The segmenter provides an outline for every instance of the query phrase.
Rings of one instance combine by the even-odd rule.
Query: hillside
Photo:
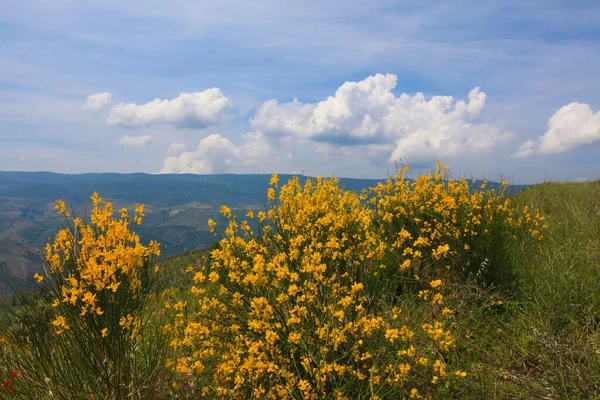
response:
[[[105,275],[106,263],[65,264],[39,280],[41,291],[19,299],[17,308],[6,307],[8,324],[0,328],[9,345],[0,349],[0,370],[23,395],[59,390],[65,398],[93,393],[108,398],[131,392],[140,398],[197,398],[202,391],[208,398],[251,397],[257,387],[277,398],[303,398],[305,393],[343,393],[343,398],[471,398],[597,398],[600,394],[600,204],[600,182],[569,184],[546,183],[522,190],[507,199],[492,191],[473,191],[465,182],[443,181],[441,172],[414,181],[396,180],[394,185],[379,185],[367,201],[329,181],[305,189],[292,180],[285,189],[267,191],[270,200],[266,215],[257,216],[257,230],[235,220],[229,208],[220,209],[230,228],[213,252],[193,250],[159,258],[159,269],[140,261],[132,271],[125,262]],[[139,252],[118,220],[83,233],[81,249],[74,253],[64,239],[55,240],[55,254],[91,254],[94,260],[117,254],[133,263],[157,252],[151,243],[147,253]],[[96,222],[109,217],[100,207],[95,212]],[[97,380],[98,369],[108,371],[106,382]],[[46,365],[61,365],[62,375]],[[137,314],[138,327],[129,329]],[[41,379],[51,373],[48,385]],[[135,366],[129,356],[136,353]],[[25,387],[25,382],[41,382]]]

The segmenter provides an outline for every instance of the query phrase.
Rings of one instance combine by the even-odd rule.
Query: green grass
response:
[[[548,218],[549,227],[545,233],[545,239],[532,249],[515,248],[511,260],[517,279],[513,288],[499,290],[467,288],[459,289],[456,301],[458,335],[458,352],[462,362],[470,364],[472,372],[465,398],[600,398],[600,255],[600,182],[566,184],[548,183],[530,188],[516,196],[516,203],[538,207]],[[504,305],[492,305],[491,299],[503,299]]]

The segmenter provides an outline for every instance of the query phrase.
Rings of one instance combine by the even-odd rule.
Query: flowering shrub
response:
[[[42,285],[43,292],[51,305],[39,313],[32,307],[25,307],[14,315],[17,321],[31,326],[19,335],[8,335],[8,341],[17,347],[7,351],[9,362],[21,369],[25,378],[33,383],[29,389],[32,396],[42,396],[54,393],[64,398],[78,398],[93,394],[106,398],[148,395],[163,349],[161,336],[155,332],[157,323],[149,320],[153,313],[148,309],[156,281],[157,268],[154,263],[154,257],[160,254],[158,243],[150,242],[149,246],[142,245],[138,236],[129,229],[132,223],[141,224],[144,206],[137,206],[132,222],[127,209],[121,209],[119,218],[114,218],[112,203],[103,201],[96,192],[92,197],[93,207],[89,223],[79,218],[72,218],[63,201],[56,201],[56,210],[64,216],[66,225],[46,247],[47,277],[37,274],[33,277]]]
[[[168,361],[168,366],[179,374],[178,384],[193,388],[208,397],[235,398],[418,398],[435,394],[438,389],[466,376],[466,372],[448,365],[445,355],[455,347],[450,327],[453,311],[444,304],[444,280],[453,278],[449,268],[455,265],[467,266],[476,235],[488,235],[496,224],[502,224],[506,231],[542,217],[531,217],[526,210],[518,214],[500,194],[469,191],[466,181],[444,181],[444,169],[439,165],[437,173],[409,182],[403,170],[394,178],[360,194],[344,190],[335,178],[308,180],[302,186],[297,176],[280,188],[274,174],[267,195],[269,205],[265,211],[248,210],[247,216],[259,228],[255,233],[248,221],[239,221],[225,205],[220,209],[229,222],[218,248],[211,252],[211,261],[196,269],[192,294],[198,297],[198,307],[179,302],[179,317],[173,326],[178,337],[170,343],[177,356]],[[430,310],[417,315],[402,313],[403,303],[409,307],[417,301]],[[418,289],[404,293],[400,289],[408,282]],[[209,220],[212,231],[216,224]]]
[[[448,169],[438,162],[437,170],[428,175],[419,176],[414,182],[407,179],[408,167],[398,171],[397,175],[371,189],[370,203],[377,213],[375,219],[380,240],[390,246],[391,263],[398,265],[400,270],[411,276],[432,277],[445,277],[453,280],[470,277],[477,278],[480,283],[501,283],[508,274],[506,259],[510,243],[524,243],[529,239],[542,239],[541,230],[546,227],[543,216],[536,209],[534,214],[527,206],[519,210],[511,206],[511,198],[504,196],[507,188],[504,180],[499,191],[487,189],[486,180],[475,190],[470,189],[468,180],[463,178],[456,180],[450,178]]]

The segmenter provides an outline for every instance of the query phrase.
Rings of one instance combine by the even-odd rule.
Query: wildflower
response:
[[[439,287],[442,286],[442,280],[438,279],[437,280],[431,281],[430,284],[431,288],[435,288],[434,289]]]
[[[272,186],[278,186],[279,179],[277,174],[272,174],[269,184]]]
[[[232,216],[232,212],[230,208],[224,205],[220,207],[220,210],[221,214],[228,218],[231,218]]]
[[[215,232],[216,223],[213,219],[209,218],[208,221],[208,225],[210,229],[211,232]]]
[[[59,214],[60,214],[66,217],[69,217],[70,215],[67,210],[65,204],[63,200],[57,200],[55,203],[55,209],[57,209]]]
[[[145,216],[144,211],[144,206],[143,204],[141,205],[136,205],[135,208],[135,212],[138,216],[142,217]]]
[[[64,331],[70,329],[69,325],[67,324],[66,319],[62,316],[57,316],[55,320],[51,322],[51,326],[52,325],[59,329],[55,332],[58,335],[62,334]]]
[[[442,315],[452,314],[453,312],[452,310],[447,307],[444,307],[442,310]]]
[[[33,277],[37,280],[38,283],[41,283],[42,282],[44,278],[40,274],[36,272]]]

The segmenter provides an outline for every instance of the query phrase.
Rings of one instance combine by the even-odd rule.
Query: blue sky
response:
[[[593,1],[377,1],[166,1],[56,1],[4,2],[0,16],[0,170],[45,170],[71,173],[88,172],[297,173],[378,178],[387,176],[398,162],[407,162],[417,173],[428,170],[439,157],[455,174],[496,179],[502,176],[521,184],[549,180],[588,180],[600,178],[600,3]]]

